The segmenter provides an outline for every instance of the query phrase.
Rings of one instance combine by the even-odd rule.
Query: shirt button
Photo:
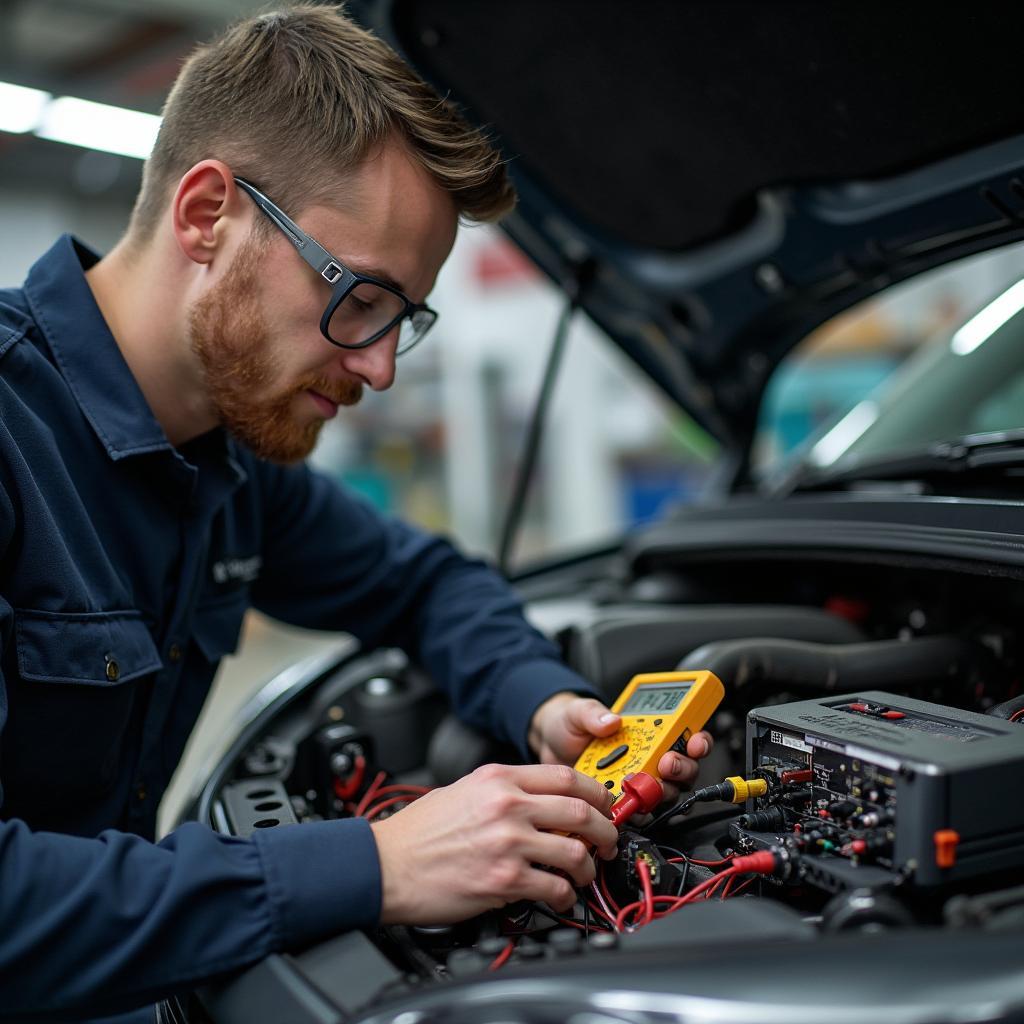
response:
[[[120,668],[118,662],[109,654],[105,656],[106,667],[105,671],[106,677],[110,682],[115,682],[119,679],[120,673]]]
[[[180,646],[176,643],[172,643],[169,648],[168,653],[169,660],[175,663],[180,661],[183,652]]]
[[[136,785],[135,795],[136,799],[140,803],[145,801],[147,794],[146,786],[142,782]]]

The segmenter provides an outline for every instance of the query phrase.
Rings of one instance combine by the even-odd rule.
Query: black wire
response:
[[[507,574],[512,550],[525,507],[527,496],[543,433],[544,424],[565,346],[570,322],[577,307],[578,299],[574,289],[559,319],[543,376],[540,390],[531,415],[523,454],[514,483],[512,495],[502,533],[498,555],[498,565],[502,572]]]
[[[687,861],[690,859],[688,855],[675,848],[659,843],[656,848],[661,852],[667,852]]]
[[[691,795],[667,811],[656,817],[650,822],[639,829],[642,832],[647,832],[660,823],[676,815],[686,813],[695,801],[695,797]]]
[[[677,897],[682,896],[686,889],[686,884],[691,864],[690,858],[686,858],[684,864],[684,868],[680,883],[677,889]]]
[[[557,915],[556,913],[545,908],[541,904],[535,903],[532,906],[534,913],[539,914],[558,924],[564,924],[573,919]]]
[[[682,859],[684,863],[684,866],[680,882],[677,888],[676,897],[680,897],[685,890],[691,865],[691,858],[687,855],[678,849],[661,844],[657,844],[657,848],[659,852],[672,854]]]

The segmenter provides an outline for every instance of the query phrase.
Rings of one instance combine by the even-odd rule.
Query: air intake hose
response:
[[[861,689],[902,690],[929,683],[939,683],[956,677],[977,659],[977,648],[965,639],[955,636],[933,636],[906,640],[891,640],[834,645],[769,638],[752,638],[709,643],[694,650],[678,666],[680,670],[711,670],[729,687],[774,685],[781,689],[814,692],[845,692]]]

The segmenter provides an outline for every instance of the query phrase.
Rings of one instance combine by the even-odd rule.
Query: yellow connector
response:
[[[743,803],[751,798],[764,796],[768,790],[767,781],[761,778],[745,779],[741,777],[729,777],[724,781],[732,786],[733,794],[730,801],[737,804]]]
[[[659,877],[659,866],[657,861],[650,854],[645,851],[638,851],[636,861],[642,860],[646,862],[648,866],[651,882],[657,884]]]

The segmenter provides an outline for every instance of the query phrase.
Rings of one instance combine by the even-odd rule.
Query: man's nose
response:
[[[394,381],[396,365],[396,353],[399,331],[397,326],[386,335],[378,339],[365,348],[342,350],[341,361],[346,371],[350,374],[358,377],[374,391],[384,391],[391,387]]]

